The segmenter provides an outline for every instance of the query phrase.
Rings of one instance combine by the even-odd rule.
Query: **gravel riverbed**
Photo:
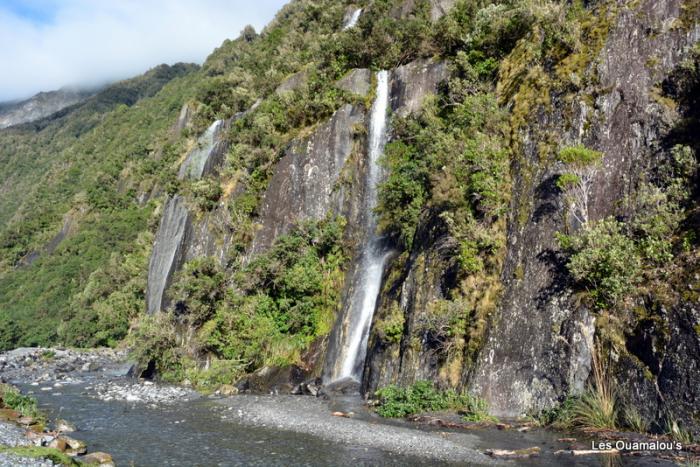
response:
[[[0,421],[0,445],[12,447],[30,445],[31,443],[25,436],[25,430],[22,428],[12,423]],[[14,454],[0,452],[0,467],[49,467],[54,466],[54,463],[48,460],[41,460],[22,457]]]
[[[498,463],[493,459],[486,456],[474,448],[478,440],[477,436],[466,433],[454,433],[418,430],[408,426],[392,425],[366,418],[367,414],[354,414],[361,417],[357,419],[331,415],[332,410],[327,401],[318,398],[294,396],[274,395],[276,396],[242,396],[223,399],[219,401],[226,409],[222,415],[222,419],[252,426],[260,426],[308,434],[333,442],[365,446],[408,455],[431,458],[446,462],[465,463],[472,465],[492,465]]]

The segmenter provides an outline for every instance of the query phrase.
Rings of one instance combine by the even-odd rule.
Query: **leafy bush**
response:
[[[470,421],[481,421],[491,419],[487,412],[487,407],[484,401],[467,393],[460,394],[451,389],[443,391],[436,389],[433,383],[429,381],[419,381],[408,387],[401,387],[393,385],[387,386],[376,391],[375,395],[378,399],[379,403],[376,409],[377,413],[384,417],[404,417],[408,415],[425,412],[447,410],[459,410],[466,413],[465,418]]]
[[[6,384],[0,383],[0,405],[18,412],[24,416],[28,416],[37,419],[41,419],[44,417],[39,410],[36,399],[31,396],[22,394],[18,389]]]
[[[558,239],[563,249],[571,254],[567,266],[569,271],[575,280],[579,281],[590,293],[598,306],[614,305],[622,296],[630,290],[639,279],[641,267],[641,260],[637,252],[635,242],[625,235],[623,223],[609,217],[574,236],[559,235]]]
[[[381,340],[387,344],[399,344],[403,335],[404,330],[405,318],[401,310],[397,304],[394,304],[391,309],[389,315],[376,321],[375,328],[377,333]]]
[[[225,278],[223,269],[217,259],[209,257],[195,259],[185,264],[182,270],[176,274],[172,287],[172,297],[176,314],[191,326],[199,327],[213,316],[217,306],[224,296],[225,284]]]

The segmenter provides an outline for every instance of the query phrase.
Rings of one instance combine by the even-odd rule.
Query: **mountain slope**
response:
[[[65,108],[80,103],[95,93],[95,91],[87,91],[75,90],[66,88],[55,91],[47,92],[42,92],[23,101],[7,103],[0,103],[0,129],[44,118]]]

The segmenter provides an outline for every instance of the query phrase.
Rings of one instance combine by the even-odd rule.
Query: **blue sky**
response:
[[[57,89],[63,86],[88,86],[126,78],[139,74],[160,63],[174,63],[180,61],[201,63],[211,51],[227,38],[235,38],[246,24],[252,24],[259,31],[288,0],[0,0],[0,101],[24,98],[41,91]]]

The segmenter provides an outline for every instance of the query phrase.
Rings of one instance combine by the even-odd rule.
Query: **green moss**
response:
[[[46,447],[34,446],[22,446],[12,447],[0,445],[0,452],[17,455],[18,456],[36,459],[44,459],[49,460],[56,464],[66,466],[76,466],[80,465],[76,460],[56,449]]]

